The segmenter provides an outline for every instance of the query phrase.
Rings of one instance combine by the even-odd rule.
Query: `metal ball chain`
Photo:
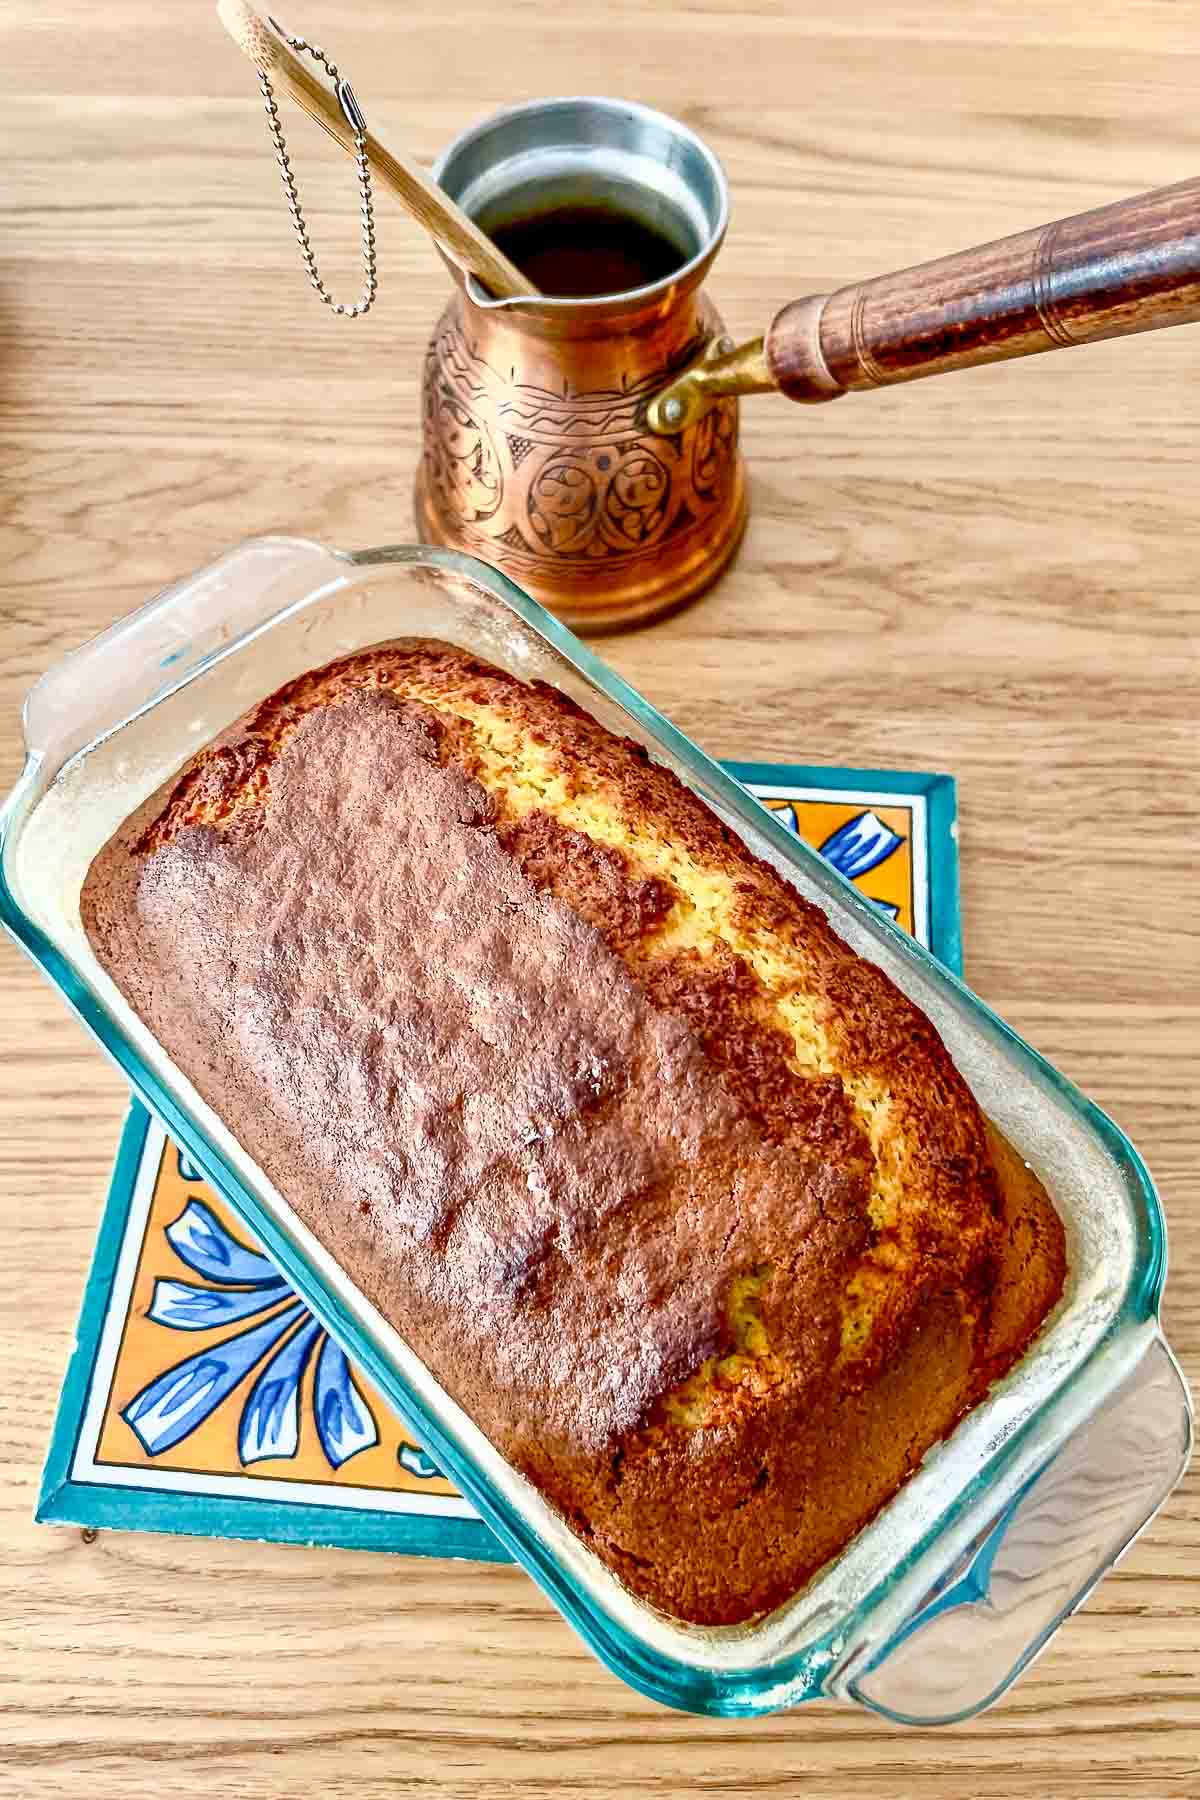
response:
[[[360,317],[369,310],[377,294],[377,275],[370,171],[366,148],[366,124],[349,84],[341,78],[337,67],[318,46],[310,45],[302,38],[290,36],[271,19],[270,23],[294,52],[306,52],[322,65],[335,87],[336,96],[353,133],[361,203],[360,207],[365,281],[361,300],[350,305],[335,302],[321,279],[300,206],[296,184],[286,150],[279,115],[270,79],[265,69],[259,69],[259,79],[268,118],[268,123],[294,228],[311,284],[322,301],[338,316]]]

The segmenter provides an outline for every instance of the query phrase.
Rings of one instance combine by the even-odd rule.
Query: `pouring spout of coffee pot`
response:
[[[670,437],[695,424],[720,396],[777,390],[794,400],[808,404],[973,366],[1191,322],[1200,318],[1200,179],[1193,179],[1059,221],[916,267],[792,302],[778,314],[763,337],[738,346],[718,341],[660,391],[646,409],[651,430]]]

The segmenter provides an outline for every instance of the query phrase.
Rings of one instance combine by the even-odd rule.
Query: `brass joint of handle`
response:
[[[767,365],[764,341],[761,337],[737,346],[727,337],[712,340],[699,358],[656,395],[647,408],[647,422],[651,430],[661,435],[674,436],[696,424],[720,397],[771,391],[777,386]]]
[[[719,398],[778,390],[793,401],[817,405],[840,397],[848,390],[827,364],[821,336],[822,322],[831,296],[819,293],[790,303],[776,317],[766,335],[735,347],[727,336],[710,343],[700,357],[657,395],[646,411],[651,430],[664,435],[676,435],[698,422]]]

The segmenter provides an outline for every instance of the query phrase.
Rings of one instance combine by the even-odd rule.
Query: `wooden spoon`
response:
[[[431,235],[455,263],[477,276],[495,298],[536,297],[538,290],[420,166],[387,150],[369,131],[364,135],[372,173],[401,203],[407,212]],[[218,0],[217,13],[230,36],[254,65],[280,87],[346,151],[355,154],[354,135],[335,96],[321,84],[272,27],[243,0]]]

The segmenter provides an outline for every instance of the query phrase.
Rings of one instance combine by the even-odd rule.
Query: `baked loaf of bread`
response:
[[[360,652],[292,681],[227,731],[131,817],[94,860],[82,894],[82,918],[98,958],[155,1036],[348,1274],[498,1447],[632,1590],[672,1616],[708,1624],[742,1621],[776,1606],[846,1544],[1025,1346],[1059,1295],[1065,1272],[1062,1226],[1037,1181],[987,1124],[929,1021],[678,781],[547,685],[530,685],[439,642],[404,639]]]

